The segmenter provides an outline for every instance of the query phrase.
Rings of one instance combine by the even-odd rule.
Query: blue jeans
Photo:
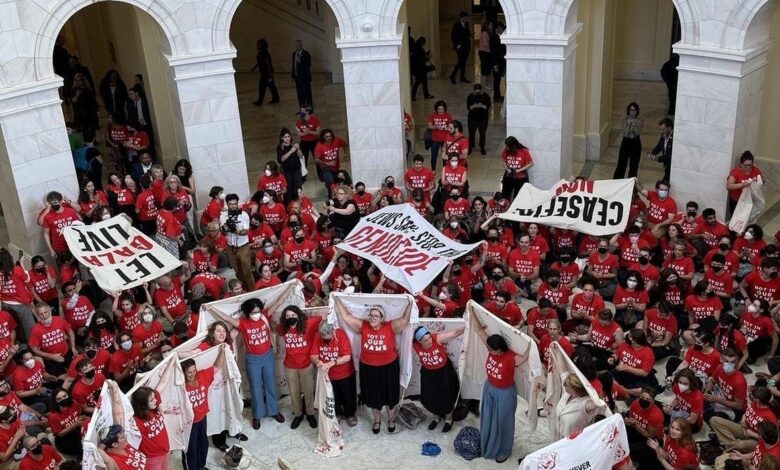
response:
[[[436,171],[436,162],[439,157],[439,153],[443,143],[439,142],[432,141],[430,149],[431,153],[431,167],[432,171]]]
[[[276,383],[274,363],[273,350],[270,350],[264,354],[260,355],[246,354],[245,359],[247,375],[248,377],[252,403],[252,413],[253,419],[259,419],[265,416],[275,416],[278,412],[278,405],[276,391]]]

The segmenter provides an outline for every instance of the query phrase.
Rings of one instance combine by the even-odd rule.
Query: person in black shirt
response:
[[[454,23],[451,33],[451,39],[453,50],[456,51],[457,59],[457,63],[450,76],[450,81],[456,85],[456,75],[460,75],[460,82],[467,83],[471,83],[466,78],[465,74],[466,70],[466,65],[471,47],[472,38],[469,24],[467,21],[468,13],[464,11],[460,13],[459,20]]]
[[[490,49],[492,57],[493,71],[493,99],[497,102],[503,102],[500,86],[502,77],[504,76],[506,69],[506,46],[501,43],[501,36],[505,29],[504,23],[496,23],[496,25],[490,39]]]
[[[422,86],[425,99],[430,99],[435,97],[430,93],[428,87],[428,77],[427,62],[429,54],[425,49],[426,42],[426,38],[421,36],[417,40],[412,46],[410,57],[410,70],[413,77],[413,84],[411,93],[413,102],[416,99],[417,91],[420,85]]]
[[[336,189],[336,199],[325,201],[325,208],[333,228],[333,238],[344,239],[358,223],[360,218],[360,214],[355,203],[352,198],[352,190],[349,186],[343,185],[339,185]]]
[[[470,155],[474,147],[475,139],[475,131],[479,130],[479,145],[481,154],[486,156],[485,143],[485,137],[488,124],[489,114],[489,110],[491,106],[491,100],[487,93],[484,93],[482,86],[479,84],[475,84],[473,93],[468,95],[466,104],[468,111],[468,133],[469,153]]]
[[[292,135],[289,129],[283,127],[280,132],[279,143],[277,147],[277,160],[281,166],[281,169],[287,184],[287,192],[285,196],[285,202],[298,198],[298,190],[303,184],[302,178],[301,161],[303,155],[299,147],[299,144],[292,141]]]
[[[252,71],[259,70],[260,75],[258,85],[258,98],[253,104],[257,106],[262,106],[265,97],[266,87],[270,89],[272,99],[269,104],[279,103],[279,95],[274,80],[273,75],[274,71],[271,56],[268,50],[268,42],[264,39],[259,39],[257,43],[256,65],[252,69]]]

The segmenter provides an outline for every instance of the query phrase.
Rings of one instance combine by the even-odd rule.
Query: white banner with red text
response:
[[[572,181],[561,180],[549,190],[542,190],[527,183],[523,186],[507,211],[497,216],[503,219],[528,223],[532,222],[558,228],[567,229],[596,236],[605,236],[624,231],[627,224],[635,180],[630,178],[619,180],[599,180],[595,181],[579,180]]]
[[[132,226],[130,221],[121,215],[89,225],[73,225],[65,228],[63,234],[70,251],[79,262],[88,268],[100,287],[107,292],[112,293],[132,288],[153,280],[181,266],[181,261],[147,236]]]
[[[448,238],[426,220],[409,204],[399,204],[385,207],[362,218],[358,224],[337,247],[343,250],[367,259],[376,265],[385,276],[396,282],[413,294],[424,290],[447,265],[449,260],[458,258],[476,248],[479,244],[460,244]]]

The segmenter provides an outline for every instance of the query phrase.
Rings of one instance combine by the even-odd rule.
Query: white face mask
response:
[[[266,169],[265,171],[265,175],[270,177],[272,174],[271,170],[270,169]]]
[[[682,392],[686,392],[689,390],[689,386],[678,383],[678,387],[681,393]]]
[[[225,195],[224,193],[220,193],[218,196],[220,200],[225,200]]]
[[[260,313],[252,313],[251,315],[250,313],[250,318],[252,321],[256,321],[260,320],[262,314]]]
[[[130,350],[132,346],[132,341],[125,341],[121,343],[121,345],[122,349],[126,351]]]
[[[663,199],[667,197],[668,195],[668,190],[658,190],[658,192],[657,193],[659,198]]]
[[[35,364],[35,360],[33,359],[29,359],[25,361],[24,362],[24,366],[31,369],[32,368],[33,368]]]
[[[457,222],[450,222],[450,227],[454,229],[457,229],[459,227],[459,223]]]
[[[631,280],[627,280],[627,287],[631,289],[636,288],[637,284],[637,281]]]
[[[266,254],[272,254],[274,248],[272,247],[274,246],[267,246],[269,247],[264,247],[263,249]]]
[[[266,204],[270,202],[270,198],[267,196],[263,196],[262,201],[265,205]]]
[[[754,237],[752,232],[750,231],[746,231],[744,235],[745,240],[752,240]]]
[[[346,286],[347,286],[351,285],[352,281],[352,279],[342,279],[342,283]]]
[[[142,318],[145,323],[151,323],[153,320],[153,315],[149,313],[147,313],[143,315]]]
[[[450,161],[450,165],[452,168],[456,168],[458,165],[458,161],[452,161],[451,163]]]
[[[754,305],[753,306],[752,304],[747,307],[747,311],[751,313],[755,313],[758,312],[758,308]]]
[[[111,218],[111,214],[109,213],[105,213],[101,216],[101,220],[107,220]]]
[[[438,296],[440,300],[446,300],[448,296],[447,295],[445,292],[440,292]]]
[[[636,243],[638,241],[639,237],[638,235],[631,235],[630,234],[629,239],[631,242],[632,243]]]

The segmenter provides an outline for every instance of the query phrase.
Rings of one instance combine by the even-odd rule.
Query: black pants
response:
[[[645,470],[663,470],[664,467],[660,464],[655,451],[647,445],[647,439],[632,427],[626,426],[626,429],[630,453],[632,460],[637,466],[638,469]]]
[[[499,100],[503,99],[500,88],[502,78],[504,74],[504,70],[500,68],[497,72],[494,68],[493,75],[493,100]]]
[[[357,404],[356,374],[354,373],[346,378],[338,380],[332,380],[331,382],[333,389],[335,401],[335,410],[336,414],[347,418],[355,416]]]
[[[465,71],[466,73],[466,63],[469,57],[470,49],[468,46],[461,46],[460,48],[456,49],[457,63],[450,76],[450,80],[454,80],[459,73],[460,80],[462,81],[466,80]]]
[[[628,178],[632,178],[637,176],[639,163],[642,149],[640,137],[632,138],[623,137],[619,150],[617,166],[613,175],[613,179],[623,179],[626,169],[627,164],[628,166]]]
[[[594,345],[586,345],[587,349],[590,351],[592,358],[596,365],[597,370],[605,370],[609,368],[607,361],[613,354],[612,351],[593,346]]]
[[[287,190],[285,198],[285,203],[289,203],[290,200],[297,198],[298,194],[298,189],[302,187],[303,183],[301,169],[293,172],[283,172],[287,185]],[[293,156],[289,158],[298,158],[297,156]]]
[[[54,442],[55,448],[62,453],[79,458],[80,459],[82,455],[83,449],[81,441],[80,429],[78,428],[62,436],[54,436]]]
[[[310,141],[301,140],[299,146],[300,150],[304,157],[304,163],[308,168],[309,156],[312,155],[317,142],[316,140]]]
[[[313,98],[312,93],[311,80],[295,79],[297,97],[298,97],[299,106],[302,106],[306,104],[310,105],[313,111]]]
[[[411,93],[412,100],[416,99],[417,91],[420,85],[422,85],[424,97],[427,98],[431,96],[429,90],[428,85],[428,81],[427,72],[422,74],[415,74],[413,78],[413,83]]]
[[[768,369],[770,374],[773,375],[780,373],[780,356],[775,356],[768,358],[767,363]]]
[[[469,152],[474,148],[475,140],[475,131],[479,131],[479,148],[484,151],[485,145],[485,138],[488,125],[488,120],[476,120],[469,118],[467,123],[468,127],[468,134]]]
[[[270,90],[272,101],[270,102],[279,102],[279,95],[272,75],[265,75],[261,74],[259,78],[258,87],[258,95],[257,102],[262,104],[265,98],[266,88]]]
[[[656,360],[657,361],[666,357],[673,355],[673,351],[667,346],[652,346],[653,353]]]
[[[143,221],[139,220],[138,225],[141,231],[146,235],[153,238],[157,231],[156,222],[155,218],[147,221]]]
[[[188,446],[185,454],[183,451],[182,462],[183,460],[185,470],[199,470],[205,466],[207,457],[209,444],[206,431],[207,427],[207,418],[205,417],[199,421],[193,423],[190,433]]]
[[[513,201],[517,195],[524,184],[529,181],[527,177],[521,178],[514,178],[510,176],[505,173],[504,177],[502,179],[502,187],[501,191],[503,196],[509,201]]]
[[[771,345],[771,337],[760,337],[747,344],[748,356],[748,363],[753,363],[761,356],[769,352]]]

